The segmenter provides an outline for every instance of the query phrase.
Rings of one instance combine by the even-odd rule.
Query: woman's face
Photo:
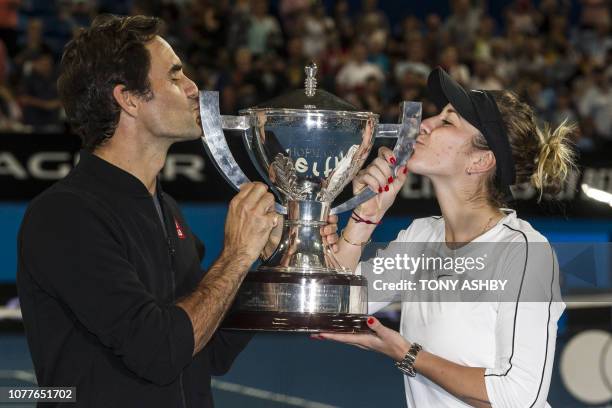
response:
[[[476,128],[457,113],[451,105],[447,104],[445,108],[438,115],[428,118],[421,123],[420,132],[414,146],[414,151],[407,164],[409,172],[430,177],[451,177],[459,175],[465,175],[473,160],[473,154],[475,150],[472,146],[472,140],[479,132]]]

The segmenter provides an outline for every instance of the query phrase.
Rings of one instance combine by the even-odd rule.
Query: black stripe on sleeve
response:
[[[502,374],[485,374],[485,377],[489,376],[500,377],[507,376],[512,368],[512,359],[514,354],[514,350],[516,323],[519,302],[525,275],[528,258],[528,241],[525,233],[522,231],[511,227],[506,224],[502,224],[507,228],[514,231],[519,232],[522,234],[526,244],[526,258],[522,277],[516,302],[514,319],[513,324],[512,347],[511,355],[509,359],[510,367]],[[550,334],[549,330],[550,328],[551,307],[553,298],[553,290],[555,270],[554,252],[551,245],[550,246],[552,257],[552,274],[550,290],[550,298],[548,306],[547,333],[545,347],[545,357],[540,381],[537,394],[533,402],[530,406],[530,408],[536,403],[542,386],[546,367],[548,352],[548,346]]]
[[[539,396],[543,382],[546,365],[547,361],[548,351],[549,335],[551,311],[551,307],[553,298],[553,287],[555,272],[555,265],[554,252],[551,244],[550,246],[552,261],[552,275],[550,289],[550,298],[548,306],[547,334],[546,338],[545,357],[540,382],[536,396],[533,402],[530,406],[530,408],[534,406]]]
[[[495,376],[499,377],[506,376],[512,368],[512,360],[514,353],[515,334],[516,326],[516,322],[518,311],[518,306],[525,276],[528,258],[529,253],[528,242],[526,235],[523,231],[516,229],[511,227],[506,224],[502,224],[507,228],[514,231],[522,233],[526,246],[526,253],[525,262],[518,293],[516,302],[514,318],[513,323],[512,346],[511,353],[509,360],[510,365],[506,372],[502,374],[485,374],[485,377],[490,376]]]

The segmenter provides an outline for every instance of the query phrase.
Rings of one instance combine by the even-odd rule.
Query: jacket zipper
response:
[[[173,269],[174,261],[175,249],[172,245],[171,239],[167,235],[167,242],[170,259],[170,266],[171,264],[170,273],[171,277],[172,297],[172,301],[175,301],[175,296],[174,296],[176,288],[175,278],[174,273],[174,267]],[[182,403],[182,407],[186,408],[186,403],[184,390],[183,383],[183,371],[179,375],[179,386],[181,394]],[[168,228],[168,226],[165,227]]]
[[[163,203],[163,193],[159,190],[159,202],[162,212],[163,223],[165,224],[166,237],[166,241],[167,245],[170,264],[171,297],[173,303],[176,299],[175,298],[176,285],[174,273],[174,257],[176,251],[172,244],[170,236],[170,228],[166,220],[166,214],[165,207]],[[183,371],[179,375],[179,386],[181,397],[181,405],[183,408],[187,408],[186,404],[186,400],[184,391],[183,380]]]

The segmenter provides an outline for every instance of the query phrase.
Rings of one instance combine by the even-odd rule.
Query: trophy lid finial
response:
[[[305,72],[306,76],[305,81],[305,92],[306,96],[311,97],[315,95],[316,91],[317,83],[316,76],[318,68],[314,62],[305,67]]]
[[[316,75],[319,67],[313,62],[305,67],[305,76],[304,89],[296,89],[286,94],[276,97],[271,100],[259,104],[251,109],[296,109],[346,111],[359,111],[356,107],[344,100],[322,89],[317,89],[317,82]]]

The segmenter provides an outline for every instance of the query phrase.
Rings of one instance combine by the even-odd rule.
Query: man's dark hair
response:
[[[68,119],[73,129],[81,138],[85,149],[92,151],[111,137],[114,133],[118,123],[121,109],[113,96],[113,88],[121,83],[129,91],[146,100],[152,99],[153,95],[148,77],[151,63],[149,51],[145,48],[145,44],[150,41],[161,31],[161,20],[154,17],[141,16],[121,17],[110,15],[100,15],[93,22],[90,28],[83,30],[72,40],[65,47],[60,66],[60,75],[57,83],[58,91]]]

